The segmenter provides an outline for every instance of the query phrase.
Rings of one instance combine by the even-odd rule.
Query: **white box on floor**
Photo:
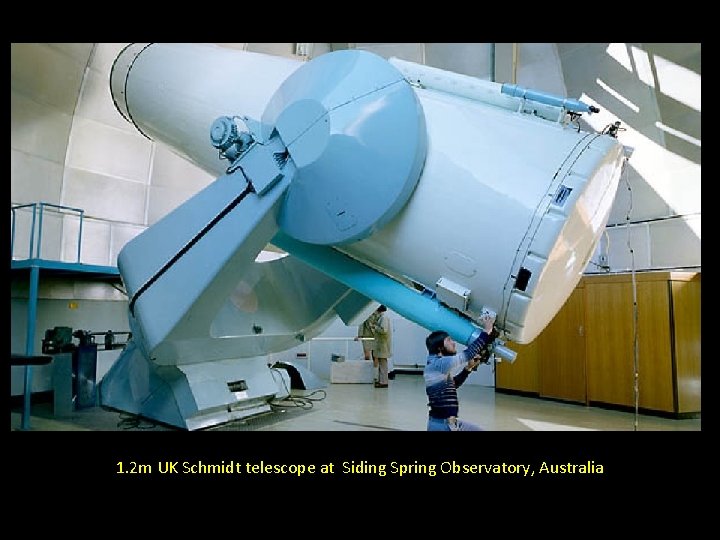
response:
[[[331,383],[371,383],[374,381],[373,372],[373,366],[372,361],[361,360],[355,361],[332,362],[331,367]]]

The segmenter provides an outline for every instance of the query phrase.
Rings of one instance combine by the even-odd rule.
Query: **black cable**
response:
[[[321,389],[316,390],[306,396],[292,396],[291,391],[287,386],[278,368],[271,368],[271,373],[273,373],[273,378],[275,378],[274,372],[279,373],[284,389],[287,394],[287,397],[276,400],[272,400],[268,402],[271,407],[277,409],[284,407],[294,407],[308,410],[313,408],[313,402],[324,400],[326,397],[326,392]],[[318,398],[312,397],[318,393],[322,393],[322,397]]]
[[[313,409],[313,403],[304,399],[300,397],[293,396],[289,396],[281,400],[275,401],[270,401],[269,404],[273,410],[281,409],[288,407],[300,408],[306,410]]]
[[[314,405],[313,402],[317,401],[321,401],[326,398],[326,394],[324,390],[317,390],[307,396],[294,396],[290,395],[284,398],[277,400],[273,400],[269,402],[270,406],[275,408],[290,407],[302,408],[307,410],[312,409]],[[319,392],[322,392],[322,397],[320,398],[309,397]]]
[[[327,395],[325,391],[326,390],[319,389],[314,391],[310,394],[302,397],[310,401],[321,401],[325,399]],[[321,394],[322,392],[322,397],[320,398],[312,398],[313,395],[320,392]]]
[[[126,413],[121,413],[120,418],[117,424],[117,427],[125,430],[134,429],[144,430],[149,429],[155,429],[158,425],[137,415]]]

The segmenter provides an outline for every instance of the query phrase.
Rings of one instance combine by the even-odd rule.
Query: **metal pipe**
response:
[[[43,223],[44,207],[44,203],[41,202],[39,205],[39,209],[38,232],[37,253],[35,258],[40,258],[41,252],[42,230]]]
[[[15,230],[16,219],[15,208],[11,208],[12,219],[11,220],[11,235],[10,256],[11,260],[12,260],[14,252],[14,248]]]
[[[83,212],[85,210],[78,208],[61,205],[53,204],[54,203],[40,202],[41,205],[46,207],[50,207],[59,209],[68,210],[79,212]]]
[[[599,112],[597,108],[575,99],[566,98],[512,84],[487,81],[474,77],[450,72],[443,70],[406,61],[394,57],[387,60],[392,64],[402,73],[409,82],[420,85],[425,88],[437,90],[473,99],[508,109],[517,109],[517,103],[516,99],[509,100],[506,96],[529,100],[554,107],[563,108],[569,111],[594,113]],[[514,46],[513,51],[513,79],[515,79],[516,59],[516,50]]]
[[[444,70],[407,61],[392,57],[388,61],[399,70],[409,83],[424,89],[437,91],[465,98],[511,111],[518,111],[522,104],[521,98],[503,94],[502,89],[504,84]],[[558,106],[542,103],[537,108],[537,113],[542,117],[554,122],[559,121],[562,117],[562,109]]]
[[[80,263],[81,254],[81,250],[82,234],[84,214],[84,210],[80,210],[79,227],[78,237],[77,258],[77,262]]]
[[[31,267],[29,296],[28,299],[28,307],[25,354],[28,356],[34,356],[34,344],[37,308],[39,281],[39,266],[34,263]],[[21,427],[24,430],[30,430],[30,419],[32,384],[32,365],[25,365],[24,390],[24,400]]]
[[[575,99],[566,98],[535,90],[530,89],[514,84],[508,84],[506,83],[502,85],[501,92],[506,95],[512,96],[534,101],[552,106],[561,107],[569,111],[594,113],[600,111],[597,108]]]
[[[83,209],[66,206],[43,202],[38,203],[33,203],[33,205],[23,205],[14,207],[13,210],[25,206],[39,206],[40,209],[38,227],[38,240],[37,253],[36,257],[40,259],[44,208],[49,207],[61,210],[67,210],[79,213],[79,219],[80,219],[78,236],[79,234],[77,253],[77,258],[76,262],[80,263],[83,221],[84,219],[84,211]],[[32,254],[33,246],[31,241],[30,256],[32,259]],[[33,223],[33,234],[35,228]],[[14,228],[13,230],[13,238],[14,236]]]
[[[495,64],[496,60],[496,43],[490,43],[490,59],[491,75],[490,80],[496,83],[496,68]]]
[[[299,242],[280,232],[272,238],[271,243],[358,292],[383,304],[400,315],[419,324],[430,331],[443,329],[457,342],[468,346],[482,331],[472,322],[439,303],[436,299],[424,295],[402,284],[380,272],[348,256],[328,247]]]
[[[35,230],[36,216],[37,204],[36,203],[32,205],[33,207],[33,212],[31,224],[30,242],[29,249],[28,258],[33,259],[34,238]]]

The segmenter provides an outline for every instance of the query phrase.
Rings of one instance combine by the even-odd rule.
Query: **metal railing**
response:
[[[10,253],[12,261],[14,254],[15,235],[16,227],[16,211],[25,208],[32,208],[31,228],[30,232],[28,256],[29,260],[35,258],[40,259],[41,255],[43,220],[45,208],[51,208],[59,213],[74,212],[79,214],[79,226],[77,248],[77,258],[75,262],[80,263],[82,234],[84,214],[84,210],[71,207],[43,202],[33,203],[11,206],[11,232]],[[35,239],[37,229],[37,244]]]

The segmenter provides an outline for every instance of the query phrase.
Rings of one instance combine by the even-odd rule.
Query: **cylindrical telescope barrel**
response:
[[[259,120],[272,96],[285,79],[304,63],[298,60],[230,49],[208,44],[152,43],[136,43],[125,48],[116,59],[113,65],[110,78],[112,96],[120,113],[147,137],[170,146],[174,151],[210,173],[220,177],[225,171],[229,162],[220,159],[218,150],[211,145],[210,128],[214,120],[221,116],[248,116]]]
[[[498,313],[497,324],[513,342],[528,343],[535,338],[557,313],[578,282],[606,224],[624,161],[622,145],[613,137],[584,131],[531,114],[532,110],[516,111],[452,92],[452,84],[439,83],[433,88],[414,88],[426,120],[427,154],[420,178],[406,205],[386,224],[364,239],[334,248],[409,285],[436,293],[438,298],[475,321],[484,306]],[[155,44],[130,46],[116,60],[111,77],[113,96],[120,112],[149,137],[165,143],[211,173],[220,176],[227,166],[210,143],[209,130],[216,117],[238,115],[259,119],[278,88],[304,62],[206,45],[180,44]],[[514,98],[498,96],[501,101]]]
[[[476,318],[484,305],[498,312],[498,323],[516,343],[529,343],[545,328],[575,288],[605,227],[624,161],[622,147],[613,137],[583,132],[563,125],[451,94],[427,89],[415,89],[424,111],[428,135],[428,151],[423,173],[410,200],[398,217],[370,238],[343,248],[348,254],[442,294],[458,297],[458,308]]]

